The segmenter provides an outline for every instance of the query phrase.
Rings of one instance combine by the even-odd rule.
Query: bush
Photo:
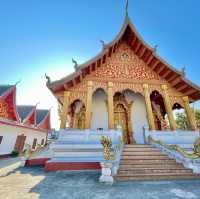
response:
[[[19,155],[19,151],[15,150],[13,150],[10,155],[12,157],[17,157]]]

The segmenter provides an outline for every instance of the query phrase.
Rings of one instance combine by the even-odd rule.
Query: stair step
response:
[[[155,148],[143,148],[139,147],[141,148],[124,148],[124,150],[122,151],[127,152],[144,152],[142,151],[147,152],[151,151],[151,152],[155,151],[159,151],[160,153],[160,150]]]
[[[122,155],[121,160],[170,160],[168,156],[166,155],[147,155],[149,156],[143,155],[132,155],[134,156],[130,155],[132,156],[126,155]]]
[[[128,144],[130,145],[125,145],[125,148],[153,148],[151,145],[147,145],[143,144],[145,145],[141,144]]]
[[[143,164],[137,164],[139,165],[134,164],[130,165],[130,164],[125,165],[127,164],[120,164],[120,170],[127,170],[142,169],[184,169],[186,168],[182,165],[177,164],[173,163],[175,164],[158,164],[160,165],[152,164],[148,164],[150,165],[146,164],[145,165]]]
[[[121,177],[117,176],[116,175],[115,180],[120,181],[139,181],[137,180],[141,181],[156,180],[175,180],[180,179],[184,180],[195,179],[200,179],[200,176],[192,175],[178,175],[172,176],[174,175],[170,175],[166,176],[133,176],[135,177],[131,176],[132,177],[126,176],[119,176]]]
[[[188,173],[192,174],[192,171],[188,169],[142,169],[126,170],[122,170],[120,169],[118,173],[118,175],[127,175],[129,176],[137,174],[137,175],[140,174],[144,175],[147,174],[151,175],[154,174],[163,174],[167,173],[172,174],[170,173],[175,174],[173,173],[180,174],[186,174],[184,173],[190,174]]]
[[[172,159],[161,160],[159,159],[160,160],[156,159],[152,160],[150,159],[146,159],[130,160],[128,159],[122,160],[122,158],[120,164],[123,165],[125,164],[128,165],[126,164],[131,165],[136,165],[140,164],[141,166],[141,164],[146,165],[151,164],[149,165],[156,164],[167,164],[176,163],[176,161]]]
[[[127,175],[125,174],[117,174],[116,178],[117,177],[127,177],[125,176],[131,177],[135,177],[150,176],[180,176],[178,175],[185,176],[196,176],[200,177],[200,175],[194,174],[191,172],[180,173],[172,172],[168,173],[170,172],[164,172],[162,173],[149,173],[151,174],[147,173],[141,173],[143,174],[138,173],[140,174],[132,173]]]
[[[162,152],[158,151],[123,151],[122,155],[125,156],[129,155],[132,156],[138,155],[136,156],[142,155],[140,156],[147,155],[152,155],[150,156],[155,155],[164,155],[160,153]]]

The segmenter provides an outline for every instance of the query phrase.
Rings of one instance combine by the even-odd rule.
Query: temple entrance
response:
[[[115,106],[114,115],[114,124],[116,129],[119,125],[122,129],[123,135],[123,139],[124,143],[128,144],[129,143],[128,130],[128,123],[127,119],[128,119],[126,110],[123,104],[117,104],[116,108]]]
[[[114,122],[115,128],[119,128],[120,127],[122,131],[123,135],[123,140],[125,144],[128,144],[133,143],[133,133],[131,127],[131,110],[132,102],[130,103],[128,103],[123,93],[117,92],[114,96]]]
[[[84,129],[85,129],[85,115],[86,109],[84,103],[80,100],[75,100],[70,106],[71,123],[70,126],[71,128]]]

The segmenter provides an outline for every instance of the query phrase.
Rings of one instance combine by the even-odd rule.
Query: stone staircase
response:
[[[115,180],[123,181],[132,180],[157,180],[180,179],[187,179],[200,178],[200,174],[194,174],[191,169],[186,169],[183,165],[178,163],[174,160],[169,158],[167,155],[163,154],[157,149],[149,145],[142,145],[135,144],[131,145],[125,145],[124,150],[121,156],[121,159],[119,169],[117,175],[115,176]]]

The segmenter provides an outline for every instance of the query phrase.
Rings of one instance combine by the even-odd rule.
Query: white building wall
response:
[[[37,143],[41,144],[42,139],[46,140],[46,133],[44,132],[37,131],[30,129],[23,128],[14,126],[5,125],[1,125],[0,128],[0,136],[3,136],[2,143],[1,141],[0,148],[0,155],[7,154],[11,153],[13,151],[18,134],[19,135],[24,134],[26,137],[25,144],[29,144],[32,146],[34,138],[37,138]]]
[[[132,129],[134,134],[134,138],[136,142],[136,143],[140,143],[140,144],[144,143],[143,126],[147,126],[148,124],[146,109],[145,101],[143,96],[139,94],[131,92],[127,93],[129,94],[125,93],[125,98],[126,96],[127,101],[133,101],[131,112],[131,119]]]
[[[92,103],[92,112],[91,125],[91,129],[94,130],[98,129],[99,128],[103,128],[105,130],[109,129],[108,128],[108,117],[106,101],[107,101],[107,97],[106,93],[102,90],[98,90],[94,93]]]

